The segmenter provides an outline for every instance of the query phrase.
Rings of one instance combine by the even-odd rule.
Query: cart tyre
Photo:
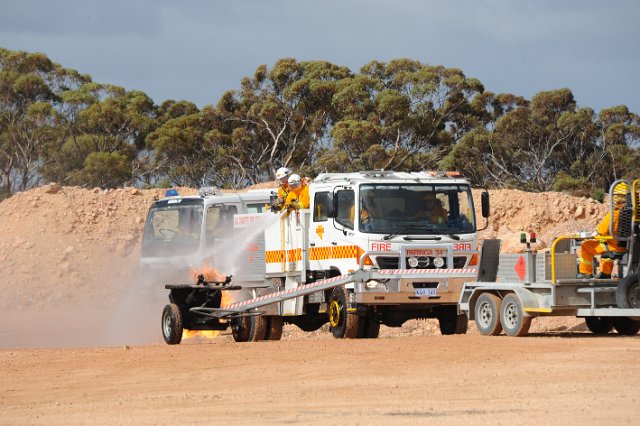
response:
[[[613,317],[613,325],[617,332],[621,335],[629,336],[633,336],[637,334],[640,329],[640,322],[627,317]]]
[[[501,313],[502,299],[494,294],[490,293],[482,293],[478,298],[476,302],[474,311],[476,327],[481,334],[488,336],[498,336],[502,331],[502,326],[500,317]]]
[[[616,303],[618,308],[627,309],[635,309],[640,308],[640,282],[638,274],[633,274],[624,278],[618,285],[616,291]]]
[[[269,320],[266,316],[259,315],[248,317],[251,325],[250,330],[250,337],[249,341],[253,342],[266,340],[266,336],[268,332]]]
[[[468,326],[468,317],[464,314],[458,314],[457,310],[457,306],[442,306],[438,314],[439,326],[442,335],[466,334]]]
[[[239,317],[231,320],[231,324],[232,334],[234,341],[239,342],[248,342],[251,337],[251,327],[252,325],[249,319],[251,317]]]
[[[517,337],[524,336],[528,334],[532,319],[532,317],[524,315],[524,310],[521,302],[518,296],[513,293],[509,293],[504,298],[502,302],[501,312],[501,316],[500,318],[502,327],[506,334],[513,337]]]
[[[329,305],[329,316],[330,330],[335,338],[357,338],[361,327],[361,319],[357,314],[348,312],[348,295],[347,290],[343,287],[335,287],[331,293]]]
[[[162,315],[162,331],[165,342],[170,345],[175,345],[180,343],[182,338],[183,330],[182,316],[179,308],[176,304],[172,303],[164,307]]]
[[[284,322],[284,318],[281,316],[270,316],[269,318],[267,331],[266,335],[265,340],[275,340],[273,341],[281,340],[283,331]]]
[[[593,317],[585,317],[585,322],[587,327],[593,334],[600,335],[604,335],[609,333],[613,329],[614,325],[612,318],[608,317],[599,317],[595,316]]]

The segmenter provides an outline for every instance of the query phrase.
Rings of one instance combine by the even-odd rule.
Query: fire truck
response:
[[[140,264],[144,276],[156,277],[161,276],[169,281],[186,281],[192,269],[197,269],[214,257],[217,251],[227,251],[234,246],[234,217],[239,214],[257,214],[267,210],[272,190],[255,190],[238,193],[222,193],[219,189],[211,187],[201,187],[197,195],[181,195],[174,189],[167,190],[164,198],[154,201],[147,214],[141,246]]]
[[[477,228],[474,202],[469,182],[455,172],[415,172],[372,171],[344,174],[320,174],[309,186],[310,208],[278,210],[260,237],[263,244],[255,244],[235,270],[255,270],[255,276],[231,277],[219,282],[207,282],[201,276],[197,283],[168,285],[170,304],[164,308],[162,319],[163,336],[168,344],[180,343],[183,330],[224,329],[230,325],[235,341],[276,340],[281,337],[283,323],[291,323],[306,331],[317,330],[328,322],[331,333],[337,338],[376,338],[382,324],[397,328],[409,319],[438,318],[442,334],[466,333],[468,318],[459,312],[457,304],[464,282],[474,280],[478,272]],[[235,215],[236,225],[245,226],[258,218],[254,215]],[[489,198],[486,190],[481,196],[483,218],[489,217]]]

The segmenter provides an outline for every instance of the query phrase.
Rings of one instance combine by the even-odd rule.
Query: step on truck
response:
[[[499,254],[500,240],[485,240],[482,249],[480,270],[478,280],[465,283],[460,296],[460,311],[476,322],[477,329],[484,335],[498,335],[503,332],[510,336],[523,336],[528,334],[533,318],[544,316],[570,316],[584,318],[588,329],[595,334],[606,334],[615,329],[619,335],[636,335],[640,328],[640,180],[634,181],[632,185],[627,181],[619,180],[611,184],[610,192],[610,217],[619,217],[617,230],[612,219],[609,232],[612,237],[593,237],[587,232],[559,237],[553,242],[550,252],[533,252],[530,248],[531,241],[523,234],[523,242],[529,247],[523,254]],[[577,278],[578,257],[573,247],[586,238],[596,238],[604,242],[612,238],[626,246],[626,252],[604,252],[601,257],[611,259],[616,263],[611,278]],[[620,209],[613,203],[614,194],[626,193],[626,201]]]
[[[409,319],[438,318],[442,334],[466,333],[468,318],[459,312],[457,304],[463,284],[474,279],[478,272],[477,228],[473,198],[469,182],[456,173],[372,171],[342,174],[321,174],[309,185],[310,205],[308,209],[276,211],[277,219],[263,231],[263,245],[252,244],[243,265],[237,265],[237,271],[254,271],[253,275],[245,273],[217,282],[206,282],[202,276],[197,283],[168,285],[170,304],[165,307],[162,319],[164,340],[170,344],[179,344],[183,329],[224,329],[230,325],[235,341],[276,340],[281,337],[283,323],[291,323],[306,331],[315,331],[328,322],[331,333],[337,338],[376,338],[381,324],[397,328]],[[481,196],[483,217],[489,217],[489,195],[485,191]],[[237,215],[236,226],[243,226],[255,219],[255,215]]]

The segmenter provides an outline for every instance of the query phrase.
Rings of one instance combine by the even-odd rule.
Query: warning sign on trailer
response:
[[[521,281],[524,281],[526,273],[526,263],[524,257],[525,256],[520,256],[516,264],[514,269]]]

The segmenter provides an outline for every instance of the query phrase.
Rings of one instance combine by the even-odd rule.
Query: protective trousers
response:
[[[612,250],[607,246],[606,242],[602,242],[597,240],[586,240],[582,242],[581,247],[579,261],[579,272],[582,274],[593,274],[593,259],[595,255],[599,255]],[[601,259],[601,273],[610,275],[613,269],[614,263],[612,259]]]

